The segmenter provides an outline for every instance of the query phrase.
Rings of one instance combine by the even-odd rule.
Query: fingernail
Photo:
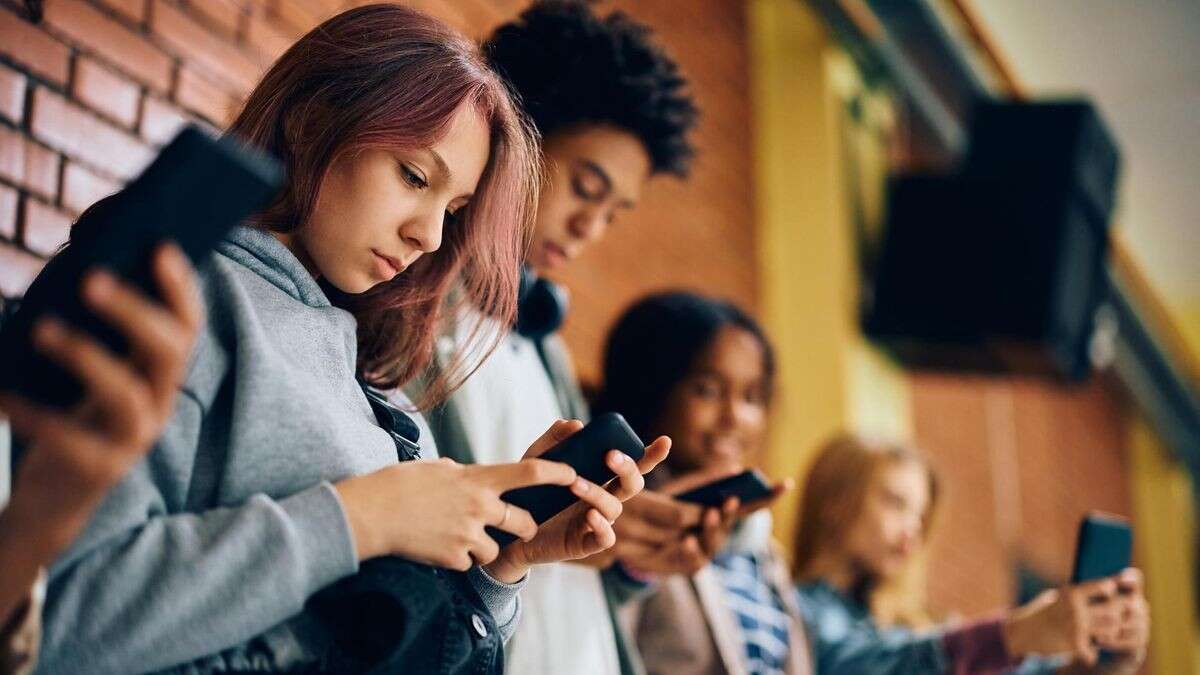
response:
[[[577,478],[575,482],[576,486],[580,492],[587,493],[590,489],[590,484],[582,478]]]
[[[629,457],[623,453],[617,452],[616,457],[614,461],[618,464],[622,464],[629,460]]]

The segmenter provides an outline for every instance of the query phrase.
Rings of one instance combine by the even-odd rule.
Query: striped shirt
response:
[[[784,675],[789,657],[789,617],[782,600],[768,581],[762,557],[750,552],[727,549],[713,558],[713,565],[724,589],[727,605],[736,617],[742,635],[748,671],[751,675]]]

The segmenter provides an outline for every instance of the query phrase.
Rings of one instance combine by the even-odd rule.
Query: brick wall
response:
[[[43,21],[32,24],[20,0],[0,0],[0,294],[20,295],[43,262],[66,238],[70,222],[82,209],[135,175],[186,120],[198,120],[218,129],[227,123],[265,68],[301,34],[342,7],[360,3],[331,0],[45,0]],[[680,182],[661,178],[637,213],[621,221],[610,243],[587,255],[566,278],[580,311],[573,313],[566,335],[577,346],[583,375],[594,378],[603,334],[620,308],[650,288],[680,284],[717,291],[753,307],[754,263],[746,62],[741,2],[718,0],[691,1],[685,15],[674,0],[631,0],[602,4],[602,12],[618,6],[652,23],[692,77],[704,114],[698,139],[704,150],[687,193]],[[417,0],[407,3],[439,17],[474,37],[481,37],[525,6],[524,0]],[[656,253],[653,266],[639,259],[644,250]]]
[[[604,336],[622,310],[647,291],[680,286],[720,295],[752,310],[756,307],[756,262],[750,92],[744,6],[740,0],[631,0],[613,3],[654,26],[693,84],[702,114],[695,138],[700,152],[688,182],[666,177],[653,179],[641,205],[631,214],[621,216],[607,240],[585,253],[564,275],[576,306],[585,309],[570,316],[564,333],[574,349],[581,376],[585,381],[597,381]]]
[[[933,530],[928,576],[931,603],[938,612],[978,615],[1013,603],[1017,592],[1015,568],[1019,561],[1051,583],[1064,583],[1070,575],[1079,518],[1090,509],[1132,516],[1126,453],[1128,404],[1115,381],[1099,375],[1084,386],[1067,387],[1023,379],[990,379],[918,374],[912,380],[915,436],[918,443],[932,458],[947,487]]]
[[[302,30],[270,3],[229,0],[192,1],[186,4],[156,0],[49,0],[40,4],[44,14],[39,23],[32,23],[25,3],[8,0],[0,1],[0,293],[20,295],[47,256],[65,240],[71,220],[86,207],[133,177],[186,120],[195,120],[214,128],[227,123],[237,104],[286,40],[259,39],[258,34],[297,35]]]

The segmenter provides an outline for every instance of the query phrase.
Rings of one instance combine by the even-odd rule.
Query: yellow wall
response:
[[[1155,672],[1200,675],[1200,607],[1197,602],[1200,561],[1196,559],[1197,539],[1197,488],[1179,462],[1173,460],[1144,420],[1138,420],[1131,432],[1131,449],[1138,557],[1147,577],[1147,590],[1152,609],[1152,634],[1151,657]],[[1173,302],[1168,299],[1171,318],[1192,354],[1200,353],[1200,298]]]
[[[818,442],[841,427],[899,438],[911,438],[911,406],[907,378],[863,341],[857,327],[855,303],[857,281],[846,191],[847,185],[841,107],[844,99],[862,91],[850,62],[831,44],[819,22],[802,3],[791,0],[749,0],[748,9],[755,142],[757,248],[760,265],[759,283],[762,319],[778,347],[780,393],[766,469],[775,477],[800,477]],[[1200,612],[1194,604],[1197,562],[1194,558],[1195,524],[1192,486],[1179,465],[1170,460],[1146,425],[1138,420],[1130,438],[1130,462],[1136,518],[1139,563],[1145,567],[1154,623],[1151,656],[1154,672],[1200,675]],[[882,177],[887,156],[871,140],[857,138],[860,178]],[[788,543],[794,534],[798,489],[775,508],[777,535]],[[1194,350],[1200,350],[1200,304],[1197,300],[1175,316]],[[866,196],[877,204],[878,194]]]
[[[755,143],[757,241],[761,316],[779,351],[779,398],[773,421],[773,436],[765,467],[774,477],[802,477],[807,461],[819,443],[835,431],[846,428],[907,438],[909,413],[906,383],[898,371],[863,342],[856,323],[857,272],[846,204],[841,118],[844,99],[861,87],[849,61],[829,41],[821,24],[802,3],[791,0],[752,0],[748,5]],[[799,491],[792,492],[775,507],[776,531],[782,541],[792,541]],[[885,155],[881,146],[872,151],[870,138],[861,156],[882,181]]]
[[[1147,595],[1152,609],[1152,632],[1150,656],[1154,672],[1184,675],[1200,673],[1200,608],[1196,604],[1197,590],[1196,585],[1197,561],[1195,557],[1196,525],[1195,493],[1189,477],[1178,462],[1174,461],[1143,420],[1137,420],[1132,430],[1130,443],[1136,538],[1136,556],[1147,577]]]
[[[1174,313],[1177,318],[1180,330],[1193,353],[1200,353],[1200,298],[1193,298],[1177,304],[1174,308]]]

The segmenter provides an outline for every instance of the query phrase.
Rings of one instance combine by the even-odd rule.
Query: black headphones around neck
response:
[[[539,277],[528,265],[522,265],[518,295],[518,314],[515,328],[517,333],[532,340],[540,340],[557,331],[565,319],[569,305],[567,292],[565,288],[547,279]]]

